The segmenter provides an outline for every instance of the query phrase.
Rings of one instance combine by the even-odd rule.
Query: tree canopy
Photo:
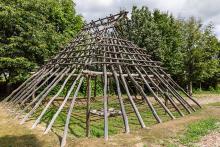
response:
[[[75,11],[75,5],[72,0],[13,0],[1,0],[0,5],[0,79],[8,83],[16,83],[24,80],[29,76],[29,72],[35,68],[44,64],[44,62],[69,42],[77,33],[81,28],[83,24],[81,16],[77,15]],[[121,23],[125,24],[120,27],[122,35],[135,43],[140,47],[145,48],[152,59],[161,61],[173,78],[179,82],[182,86],[188,84],[190,89],[193,83],[199,83],[209,81],[209,83],[216,83],[220,77],[220,43],[213,32],[213,24],[203,25],[201,21],[193,17],[186,19],[177,19],[167,12],[162,12],[158,10],[149,11],[148,7],[137,8],[135,5],[132,10],[131,17],[126,21]]]
[[[32,71],[34,67],[39,66],[43,64],[45,60],[57,52],[60,47],[70,41],[80,29],[83,23],[81,17],[82,16],[77,15],[74,9],[75,5],[72,0],[61,0],[57,1],[53,0],[2,0],[0,3],[0,71],[0,75],[4,75],[4,77],[7,83],[10,82],[14,83],[24,79],[28,75],[28,71]]]
[[[162,12],[158,10],[151,11],[146,7],[138,8],[133,6],[131,17],[128,21],[121,23],[125,23],[122,28],[122,33],[130,40],[134,42],[141,47],[145,48],[152,57],[154,59],[162,61],[162,62],[172,76],[182,84],[187,83],[191,86],[193,82],[202,82],[206,80],[215,76],[219,71],[219,59],[218,55],[220,51],[219,41],[218,40],[213,32],[213,24],[203,25],[201,21],[196,19],[193,17],[186,19],[178,19],[174,18],[171,14]]]

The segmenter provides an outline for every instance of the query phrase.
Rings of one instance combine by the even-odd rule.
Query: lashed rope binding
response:
[[[66,48],[62,50],[46,64],[14,91],[3,101],[5,107],[9,106],[13,106],[15,116],[18,118],[22,117],[20,123],[25,123],[33,114],[37,114],[37,110],[41,110],[32,127],[33,129],[37,126],[51,105],[59,96],[62,91],[68,86],[68,90],[65,96],[57,106],[57,110],[50,121],[44,133],[49,132],[58,116],[65,106],[67,109],[66,119],[61,146],[65,146],[68,129],[75,103],[77,100],[79,91],[85,79],[87,84],[86,93],[86,103],[82,104],[86,106],[86,136],[90,135],[90,122],[92,94],[91,92],[94,91],[94,100],[96,96],[96,84],[93,88],[90,82],[100,78],[103,82],[103,107],[100,111],[93,110],[93,114],[99,111],[104,118],[104,138],[108,140],[108,120],[113,110],[108,107],[111,100],[109,94],[109,87],[114,86],[116,95],[120,109],[118,115],[122,116],[124,127],[126,133],[130,132],[128,117],[125,107],[125,98],[129,101],[136,116],[142,128],[144,128],[145,124],[136,103],[133,90],[136,90],[152,113],[158,123],[163,122],[153,104],[158,103],[161,108],[166,112],[171,119],[176,119],[173,113],[166,103],[170,103],[171,107],[182,117],[186,113],[190,113],[201,107],[198,102],[190,96],[175,82],[171,78],[163,69],[160,62],[152,61],[144,49],[140,48],[132,42],[125,39],[117,32],[118,21],[127,17],[127,12],[122,11],[118,14],[109,16],[90,23],[86,25],[77,36]],[[47,97],[57,85],[61,85],[56,93],[51,97]],[[150,92],[154,99],[147,96]],[[109,81],[112,81],[116,84],[110,84]],[[181,90],[185,97],[180,94]],[[43,109],[38,108],[43,105]]]

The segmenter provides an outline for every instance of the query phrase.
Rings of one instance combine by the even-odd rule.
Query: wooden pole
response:
[[[138,89],[140,93],[143,97],[147,103],[149,107],[152,112],[153,116],[154,116],[158,123],[161,123],[162,121],[157,113],[154,108],[152,104],[147,97],[142,88],[132,76],[130,76],[130,78],[134,85],[137,86]],[[126,66],[126,70],[129,75],[130,73],[130,72],[128,68]]]
[[[123,73],[123,71],[121,65],[118,65],[120,77],[122,81],[122,84],[125,89],[127,95],[129,99],[133,109],[135,113],[142,128],[145,128],[146,127],[142,118],[134,101],[130,93],[129,88],[127,84],[126,80],[124,76],[125,76]],[[113,48],[114,52],[116,52],[116,48]],[[115,61],[119,62],[118,60]],[[117,57],[116,54],[115,57]]]
[[[63,90],[69,80],[76,70],[77,69],[74,69],[65,80],[62,85],[58,92],[57,92],[55,96],[53,96],[44,108],[40,115],[38,117],[35,122],[32,126],[32,128],[35,128],[40,121],[43,116],[44,115],[51,104],[59,95]]]
[[[64,147],[66,143],[66,141],[68,130],[70,120],[72,112],[75,102],[76,98],[77,98],[78,92],[81,86],[84,79],[84,78],[83,76],[80,80],[80,81],[77,88],[75,92],[70,106],[69,109],[67,116],[67,117],[66,121],[63,135],[61,143],[61,147]]]
[[[149,67],[147,68],[161,81],[164,85],[172,94],[182,105],[187,111],[188,113],[192,113],[191,112],[185,104],[184,105],[185,100],[181,97],[178,97],[181,95],[177,95],[179,94],[175,91],[176,90],[171,87],[173,86],[168,85],[170,84],[166,82],[166,78],[165,80],[164,77],[159,74],[156,74],[158,73],[151,68]],[[138,54],[138,57],[142,59],[146,59],[146,57],[140,56]],[[164,74],[166,74],[165,71]]]
[[[29,83],[29,81],[30,81],[35,78],[35,77],[41,73],[42,73],[43,69],[40,70],[34,74],[23,83],[16,89],[7,97],[3,100],[3,103],[7,102],[7,101],[11,99],[9,98],[13,98],[13,95],[18,93],[15,92],[19,92],[23,90],[22,89],[25,85]]]
[[[118,98],[121,109],[122,115],[123,120],[125,128],[125,132],[128,133],[130,132],[129,123],[128,125],[128,120],[125,109],[123,100],[121,91],[119,81],[116,70],[115,69],[112,65],[111,67],[112,73],[113,73],[116,84]],[[112,59],[110,59],[110,62],[112,62]],[[111,57],[111,53],[109,56]],[[106,50],[109,50],[109,46],[108,49]],[[112,40],[109,41],[112,42]]]
[[[50,83],[48,87],[49,87],[42,97],[38,97],[40,98],[36,100],[38,100],[34,107],[33,107],[29,113],[25,115],[25,117],[21,120],[20,124],[23,124],[35,111],[40,105],[44,98],[46,98],[46,97],[53,88],[57,85],[59,81],[61,81],[64,76],[69,70],[66,70],[64,73],[60,72],[63,73],[59,76],[58,76],[59,78],[55,80],[55,78],[53,83],[52,81],[51,85]],[[30,104],[35,101],[33,100]]]
[[[71,86],[67,93],[67,94],[64,99],[64,100],[57,111],[53,116],[53,117],[50,122],[45,131],[44,130],[44,134],[47,134],[50,130],[54,122],[61,111],[65,105],[67,101],[68,100],[71,93],[74,89],[75,86],[77,82],[81,76],[81,72],[76,79],[76,81],[75,79]]]
[[[108,140],[108,119],[107,104],[108,99],[107,101],[108,97],[107,99],[107,79],[106,68],[106,64],[102,65],[104,66],[103,68],[103,72],[104,76],[103,74],[104,78],[104,91],[103,89],[104,95],[103,99],[104,103],[104,136],[105,140]]]
[[[169,110],[163,103],[155,93],[150,86],[146,80],[143,76],[139,69],[136,67],[135,68],[145,83],[145,84],[148,88],[155,98],[164,109],[169,115],[172,119],[176,119],[175,118],[171,112]]]
[[[23,98],[21,97],[25,94],[26,96],[28,92],[29,93],[28,89],[29,91],[33,86],[34,85],[39,82],[39,78],[40,79],[47,76],[53,69],[49,70],[47,70],[42,73],[41,72],[38,76],[37,74],[36,80],[35,77],[33,80],[23,87],[24,88],[20,90],[9,102],[9,104],[12,104],[21,99]]]
[[[89,137],[90,135],[90,110],[91,96],[91,76],[88,76],[87,79],[87,93],[86,91],[87,95],[87,104],[86,119],[86,137]]]
[[[34,93],[39,89],[46,84],[46,82],[52,78],[57,72],[59,72],[60,69],[59,68],[56,70],[51,74],[50,73],[54,70],[51,70],[47,73],[43,74],[40,78],[32,82],[31,85],[28,86],[26,90],[22,91],[24,92],[22,93],[13,100],[12,103],[15,105],[19,103],[21,103],[22,106],[29,98],[30,98],[33,93]],[[46,77],[48,75],[50,76],[48,77],[39,85],[38,85],[44,77]],[[33,87],[34,87],[37,86],[37,87],[34,91]]]
[[[97,95],[97,76],[95,76],[94,85],[94,99]]]

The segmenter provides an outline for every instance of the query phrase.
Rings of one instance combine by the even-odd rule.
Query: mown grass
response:
[[[85,102],[84,104],[77,103],[74,107],[70,122],[69,129],[70,134],[78,138],[83,137],[85,137],[86,127],[86,106]],[[151,111],[145,102],[141,100],[136,100],[136,104],[144,122],[147,127],[152,126],[152,125],[157,123]],[[104,120],[103,116],[101,116],[91,115],[91,121],[90,119],[91,129],[90,131],[91,137],[103,137],[104,135]],[[109,135],[112,135],[124,132],[124,125],[123,120],[121,115],[116,116],[108,118],[109,131]],[[136,130],[141,128],[141,127],[138,120],[128,99],[124,99],[124,103],[126,112],[128,117],[129,126],[131,130]],[[58,132],[63,130],[65,124],[68,107],[66,107],[61,112],[55,122],[52,129]],[[56,112],[58,108],[55,106],[51,106],[47,112],[43,117],[41,121],[47,124],[49,123],[53,116]],[[163,121],[163,122],[167,121],[171,119],[167,113],[165,113],[164,109],[159,106],[158,104],[154,106],[158,114]],[[100,110],[104,109],[103,108],[103,104],[102,99],[97,99],[91,103],[91,109]],[[120,110],[120,106],[118,101],[115,97],[110,99],[109,100],[108,108],[113,108],[117,110]],[[36,119],[36,118],[41,112],[43,108],[43,106],[41,110],[40,108],[37,113],[36,112],[32,119]],[[179,113],[172,109],[172,113],[176,118],[180,117]],[[186,113],[184,110],[182,111]]]
[[[217,102],[213,103],[207,105],[209,106],[215,106],[220,107],[220,102]]]
[[[218,128],[219,126],[217,124],[220,120],[215,118],[209,118],[207,119],[201,120],[197,122],[192,123],[188,125],[186,130],[184,134],[181,136],[179,140],[181,144],[188,145],[189,145],[198,141],[199,141],[199,139],[212,131]]]
[[[86,137],[86,104],[84,100],[81,104],[79,97],[73,109],[69,126],[69,131],[68,135],[71,137],[82,138]],[[146,126],[149,127],[157,123],[151,111],[147,105],[145,101],[140,99],[135,99],[135,103],[141,115]],[[104,136],[104,120],[103,116],[91,115],[91,121],[90,119],[91,124],[90,135],[91,138],[99,138]],[[116,116],[108,118],[108,124],[109,128],[108,132],[110,136],[113,135],[124,132],[124,125],[123,120],[121,115]],[[139,122],[128,99],[124,98],[124,104],[125,108],[128,118],[129,126],[132,132],[136,130],[141,129]],[[57,132],[58,134],[62,135],[63,131],[70,102],[67,102],[67,106],[62,110],[55,122],[53,126],[53,131]],[[59,101],[61,102],[57,104],[56,103],[51,106],[43,117],[41,121],[47,125],[50,121],[57,110],[59,105],[63,101]],[[194,141],[190,135],[195,136],[199,136],[192,133],[195,128],[193,125],[189,126],[189,130],[192,129],[192,132],[188,131],[179,139],[181,144],[186,144],[190,143]],[[159,115],[163,122],[170,120],[172,119],[169,116],[164,110],[158,103],[154,102],[154,107]],[[102,97],[97,97],[95,100],[91,101],[91,109],[99,110],[103,110],[103,101]],[[120,107],[117,97],[109,97],[108,108],[113,108],[120,111]],[[169,105],[172,113],[176,118],[180,117],[179,113],[170,105]],[[37,112],[33,117],[34,120],[39,115],[44,107],[42,104],[42,109],[38,109],[38,114]],[[186,116],[188,114],[184,108],[180,104],[179,107]],[[201,109],[196,109],[200,110],[193,114],[199,113]],[[204,127],[202,124],[197,127]],[[173,144],[168,144],[169,146],[173,146]],[[211,128],[206,128],[209,130],[213,129]],[[204,124],[209,123],[208,121]],[[195,130],[195,132],[197,131],[199,130]],[[83,97],[82,100],[83,101]]]
[[[194,89],[193,91],[193,94],[220,94],[220,87],[215,88],[211,87],[207,90]]]

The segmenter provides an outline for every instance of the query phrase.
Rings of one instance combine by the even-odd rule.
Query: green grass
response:
[[[211,87],[207,90],[194,89],[193,91],[193,94],[220,94],[220,88],[219,87],[215,88]]]
[[[86,108],[86,104],[76,104],[74,107],[71,119],[70,121],[69,130],[72,135],[79,138],[81,137],[85,137],[86,125],[86,114],[85,116]],[[152,125],[157,123],[150,110],[146,103],[141,100],[137,100],[136,104],[146,126],[152,126]],[[104,121],[103,117],[92,115],[91,118],[90,122],[91,126],[91,132],[90,130],[91,137],[103,137],[104,135],[104,125],[103,121]],[[120,116],[110,117],[108,118],[109,130],[109,135],[112,135],[124,132],[124,125],[123,121],[122,116],[118,115]],[[130,103],[128,99],[124,99],[124,101],[126,112],[128,116],[128,120],[130,129],[133,130],[141,129],[141,127],[136,116]],[[63,128],[66,120],[66,115],[68,110],[66,106],[61,112],[55,122],[53,126],[53,129],[57,131],[57,132],[62,131]],[[58,108],[55,106],[51,106],[47,112],[43,117],[41,121],[48,124],[48,123],[52,118]],[[165,111],[158,105],[154,106],[158,114],[163,121],[163,122],[167,121],[171,119]],[[101,98],[96,100],[91,103],[91,109],[94,109],[99,110],[103,109],[103,103]],[[120,110],[120,106],[117,99],[114,96],[109,102],[108,107],[111,108],[111,107],[117,109],[115,110]],[[37,119],[36,118],[42,110],[44,108],[42,108],[38,110],[38,111],[33,117],[33,119]],[[177,118],[181,116],[175,111],[172,111],[173,115]],[[183,112],[186,114],[184,111]]]
[[[220,106],[220,102],[218,102],[209,104],[207,105],[211,106]]]
[[[215,118],[208,118],[208,119],[197,121],[199,122],[195,122],[189,125],[188,126],[185,133],[181,136],[179,140],[180,140],[180,143],[186,145],[191,145],[189,144],[194,143],[198,141],[199,141],[199,139],[209,133],[209,132],[218,128],[217,122],[219,122],[219,120]]]
[[[73,109],[69,127],[69,134],[74,136],[78,138],[83,137],[85,137],[86,127],[86,114],[85,116],[86,108],[86,103],[82,104],[78,103],[76,103]],[[135,102],[146,126],[150,127],[151,126],[157,123],[150,110],[146,103],[141,100],[134,100],[137,102]],[[104,125],[103,121],[104,121],[103,117],[93,115],[91,116],[90,125],[91,123],[90,131],[91,137],[103,137],[104,135]],[[127,98],[124,98],[124,103],[126,112],[128,116],[129,128],[130,126],[131,131],[141,129],[141,127],[129,101]],[[109,130],[109,135],[112,135],[124,132],[124,127],[123,120],[121,116],[118,116],[114,117],[110,117],[108,118]],[[53,126],[53,130],[57,132],[62,132],[63,129],[65,124],[68,107],[65,107],[61,112],[55,122]],[[52,118],[58,108],[54,105],[49,108],[47,112],[43,117],[41,121],[47,124]],[[157,105],[153,104],[158,114],[162,120],[164,122],[170,120],[170,118],[166,112],[157,104]],[[103,104],[102,97],[101,97],[91,102],[91,109],[94,109],[99,110],[103,109]],[[118,101],[116,97],[110,97],[109,99],[108,108],[115,108],[116,110],[120,110],[120,107]],[[179,113],[174,110],[176,109],[172,109],[172,113],[176,118],[180,117]],[[36,118],[42,110],[44,108],[40,109],[39,109],[37,113],[36,112],[32,119],[36,119]],[[188,114],[180,105],[180,108],[185,115]],[[183,142],[187,142],[183,139],[182,137]],[[185,140],[187,140],[186,136]],[[198,110],[197,113],[199,112]]]

